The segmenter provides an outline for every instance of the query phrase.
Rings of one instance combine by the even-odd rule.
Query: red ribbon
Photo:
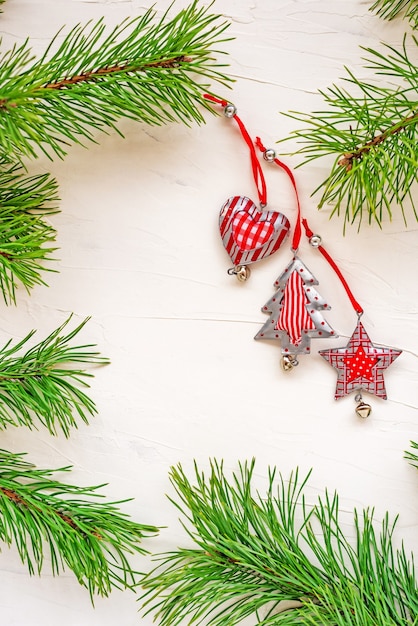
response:
[[[249,149],[252,170],[254,179],[258,194],[259,200],[263,208],[267,203],[267,191],[266,184],[263,172],[255,150],[253,142],[244,124],[237,114],[233,116]],[[226,101],[218,98],[209,94],[203,94],[204,98],[222,106],[224,109],[229,103]]]
[[[332,258],[322,245],[318,245],[317,247],[319,251],[328,262],[335,272],[339,278],[348,296],[353,307],[358,315],[362,315],[364,311],[360,304],[358,303],[350,289],[348,284],[334,260]],[[314,235],[313,231],[310,228],[306,219],[303,219],[302,221],[307,237],[310,238]]]
[[[308,238],[312,237],[314,233],[310,229],[306,219],[302,219],[300,201],[295,178],[292,172],[288,166],[277,158],[274,158],[274,162],[286,172],[290,179],[295,192],[297,207],[297,215],[294,233],[292,243],[292,249],[295,254],[299,246],[302,232],[301,224],[303,224],[306,234]],[[328,262],[335,272],[340,280],[355,311],[356,311],[358,315],[363,315],[363,309],[354,297],[348,284],[337,265],[328,252],[324,249],[322,245],[318,245],[318,250]],[[258,136],[255,143],[257,147],[264,153],[266,149]]]
[[[292,242],[292,250],[295,254],[299,247],[301,236],[301,208],[300,201],[295,178],[290,168],[284,163],[277,158],[274,158],[274,163],[275,163],[286,172],[292,184],[295,193],[297,206],[297,216],[294,231]],[[266,153],[266,148],[262,143],[260,138],[256,137],[255,145],[259,148],[261,152]]]

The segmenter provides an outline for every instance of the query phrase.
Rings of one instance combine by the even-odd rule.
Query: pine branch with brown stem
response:
[[[345,225],[358,222],[359,228],[364,217],[370,223],[375,220],[381,227],[386,218],[392,219],[393,204],[398,204],[406,224],[406,207],[409,203],[416,220],[418,216],[415,206],[413,188],[418,178],[418,69],[409,56],[418,49],[418,40],[412,36],[414,47],[412,52],[408,51],[405,37],[401,50],[386,44],[384,52],[366,49],[370,56],[366,59],[366,67],[373,70],[375,74],[390,78],[392,84],[387,86],[377,85],[358,79],[349,69],[347,80],[352,87],[353,93],[335,85],[321,93],[328,108],[308,114],[291,112],[289,116],[308,125],[303,128],[293,131],[288,139],[293,139],[304,145],[293,153],[303,156],[302,166],[323,156],[334,156],[334,162],[327,177],[313,192],[320,192],[319,209],[328,204],[332,206],[332,215],[343,215]],[[394,79],[400,86],[393,86]]]
[[[113,588],[135,588],[140,577],[130,564],[130,558],[136,554],[143,554],[147,551],[141,545],[143,538],[157,533],[157,527],[135,522],[119,510],[124,501],[117,502],[99,501],[104,496],[97,491],[104,486],[81,487],[61,482],[54,478],[54,471],[49,469],[39,469],[24,460],[22,454],[14,454],[0,449],[0,540],[9,546],[15,545],[22,562],[26,565],[30,574],[41,574],[44,568],[45,555],[48,555],[53,575],[58,574],[67,568],[73,571],[79,583],[88,589],[92,600],[95,594],[107,596]],[[68,472],[71,468],[65,467],[55,471]]]
[[[222,73],[223,65],[215,57],[221,53],[216,47],[226,41],[225,32],[229,24],[218,15],[210,13],[210,7],[199,7],[195,0],[189,6],[172,17],[167,12],[158,20],[155,10],[149,9],[143,16],[125,21],[108,33],[102,20],[94,24],[76,26],[59,42],[60,32],[53,39],[41,59],[35,60],[27,42],[5,53],[0,61],[0,153],[14,157],[25,156],[36,157],[40,150],[50,157],[66,155],[70,143],[84,144],[85,140],[95,141],[97,131],[117,130],[117,123],[123,116],[152,125],[178,121],[188,124],[192,121],[203,122],[202,109],[213,110],[201,95],[210,88],[213,81],[226,85],[230,80]]]
[[[185,624],[216,626],[234,626],[246,621],[264,626],[411,626],[418,623],[418,589],[413,560],[409,558],[403,545],[397,550],[394,544],[395,522],[391,523],[387,514],[380,523],[374,517],[372,508],[353,512],[353,540],[348,536],[340,515],[338,494],[327,491],[312,503],[304,496],[308,476],[300,479],[297,470],[287,479],[269,467],[266,493],[261,492],[254,487],[255,461],[242,463],[229,479],[222,463],[213,460],[207,473],[195,467],[194,477],[189,478],[180,465],[171,470],[171,479],[176,495],[170,499],[180,512],[189,545],[157,556],[158,565],[141,581],[144,591],[141,598],[147,614],[152,612],[161,626],[179,626]]]

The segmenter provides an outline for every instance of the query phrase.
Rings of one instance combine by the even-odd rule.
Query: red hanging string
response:
[[[261,204],[265,206],[267,202],[267,193],[265,179],[252,140],[241,119],[234,113],[233,117],[237,123],[243,137],[249,148],[250,152],[251,164],[254,178]],[[292,171],[286,164],[275,157],[272,161],[286,172],[292,184],[295,194],[297,206],[297,215],[292,242],[292,250],[295,254],[299,247],[302,231],[302,223],[308,238],[312,237],[314,233],[311,230],[306,219],[302,219],[301,212],[301,206],[296,181]],[[353,307],[359,316],[363,314],[363,309],[354,297],[343,275],[335,262],[322,245],[317,245],[318,249],[323,256],[328,262],[339,278]],[[220,99],[209,94],[203,94],[204,98],[220,105],[225,108],[228,104],[227,100]],[[256,137],[255,145],[261,152],[265,153],[266,149],[259,137]]]
[[[335,272],[339,278],[348,296],[353,307],[359,316],[364,313],[363,309],[354,297],[354,296],[349,287],[348,284],[337,265],[328,252],[324,249],[322,245],[318,245],[318,250],[328,262]],[[314,234],[310,228],[306,219],[302,219],[302,223],[304,227],[306,234],[308,238],[312,237]]]
[[[277,158],[274,158],[274,162],[285,171],[289,178],[292,184],[295,193],[297,205],[297,216],[294,231],[292,242],[292,251],[296,253],[298,249],[300,243],[302,231],[301,230],[301,208],[300,201],[295,178],[290,168],[284,163]],[[261,152],[265,153],[266,149],[259,137],[256,137],[255,145],[259,148]]]
[[[292,249],[295,253],[299,246],[302,233],[301,224],[304,226],[307,237],[310,238],[314,234],[309,227],[306,219],[302,219],[300,201],[297,188],[296,181],[292,172],[288,166],[277,158],[274,158],[274,162],[286,172],[290,179],[295,192],[297,204],[297,216],[292,243]],[[328,252],[324,249],[322,245],[318,245],[318,249],[331,266],[339,278],[348,296],[353,307],[359,316],[363,313],[363,309],[354,297],[345,279],[337,265]],[[266,152],[266,148],[262,143],[260,138],[257,136],[255,144],[262,152]]]
[[[256,187],[257,187],[258,197],[263,208],[267,203],[267,190],[265,180],[260,163],[257,157],[253,142],[244,124],[236,113],[232,117],[236,122],[245,141],[249,149],[250,153],[251,166]],[[228,102],[218,98],[209,94],[203,94],[203,98],[220,105],[225,108],[228,104]]]

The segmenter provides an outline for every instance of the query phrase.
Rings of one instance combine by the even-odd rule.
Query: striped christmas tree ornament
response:
[[[295,256],[292,261],[275,282],[276,292],[264,306],[261,311],[269,314],[269,318],[256,335],[255,339],[280,341],[282,354],[285,358],[281,361],[285,370],[298,364],[297,355],[309,354],[311,349],[310,344],[311,338],[317,338],[338,337],[335,332],[322,316],[321,311],[331,308],[315,289],[318,282],[310,271],[299,258]]]

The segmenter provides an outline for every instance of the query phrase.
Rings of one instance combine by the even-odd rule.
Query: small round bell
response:
[[[227,273],[230,275],[235,275],[240,282],[244,282],[250,277],[251,271],[249,266],[247,265],[238,265],[228,269]]]
[[[361,392],[358,392],[355,397],[355,401],[358,402],[358,403],[355,410],[357,416],[361,417],[362,418],[366,418],[370,415],[371,411],[372,410],[370,405],[363,402],[363,400]]]
[[[233,269],[235,269],[235,274],[237,278],[240,282],[245,282],[250,276],[251,272],[250,268],[246,265],[241,265],[243,266],[237,266]]]
[[[355,411],[357,416],[364,419],[367,418],[370,414],[372,409],[370,405],[365,403],[361,401],[356,407]]]
[[[294,355],[283,355],[281,361],[281,366],[284,372],[292,371],[294,367],[296,367],[299,363],[297,359]]]

